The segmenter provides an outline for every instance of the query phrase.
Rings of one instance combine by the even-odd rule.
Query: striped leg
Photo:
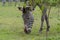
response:
[[[50,27],[49,22],[47,15],[46,13],[45,18],[47,26],[47,30],[46,31],[48,32]]]

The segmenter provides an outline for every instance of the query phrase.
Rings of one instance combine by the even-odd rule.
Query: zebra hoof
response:
[[[41,28],[40,27],[39,33],[41,34],[43,29]]]
[[[31,32],[31,28],[26,29],[25,27],[24,31],[26,34],[30,34]]]
[[[49,32],[49,30],[50,26],[49,25],[46,31]]]

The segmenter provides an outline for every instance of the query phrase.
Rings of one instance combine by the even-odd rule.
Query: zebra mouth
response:
[[[31,32],[31,28],[27,28],[27,30],[25,27],[24,31],[26,34],[30,34]]]

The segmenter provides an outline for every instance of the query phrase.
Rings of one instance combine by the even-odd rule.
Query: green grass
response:
[[[39,34],[39,30],[41,21],[41,14],[42,14],[40,9],[37,7],[36,8],[36,9],[33,13],[35,21],[33,26],[31,34],[25,34],[24,31],[24,26],[22,16],[22,12],[17,9],[17,7],[13,6],[5,6],[3,7],[0,2],[0,40],[46,40],[46,24],[44,21],[44,25],[42,34]],[[51,25],[50,30],[48,34],[48,40],[60,40],[60,16],[58,16],[58,11],[57,13],[58,8],[56,8],[52,7],[49,19],[50,25],[50,27]]]

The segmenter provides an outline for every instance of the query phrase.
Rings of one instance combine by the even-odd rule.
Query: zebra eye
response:
[[[23,13],[26,13],[26,8],[23,8]]]

